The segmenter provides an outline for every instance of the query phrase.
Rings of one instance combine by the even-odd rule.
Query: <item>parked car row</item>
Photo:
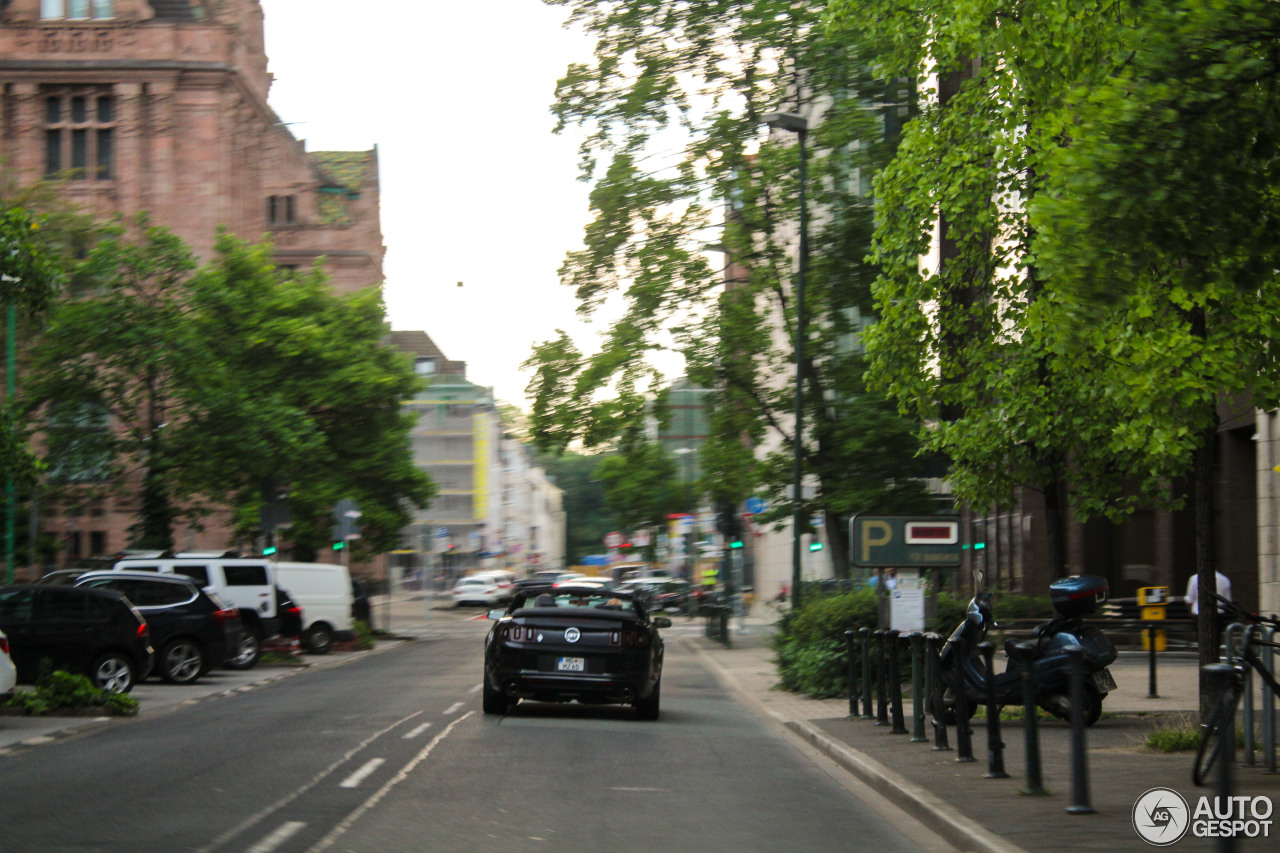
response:
[[[36,584],[0,588],[0,647],[12,661],[15,682],[34,683],[47,671],[61,669],[87,675],[98,687],[124,693],[152,674],[177,685],[192,683],[217,666],[249,670],[259,661],[264,640],[279,638],[298,640],[307,650],[323,654],[331,650],[335,640],[354,638],[355,586],[345,567],[326,564],[280,563],[226,556],[166,555],[157,558],[120,560],[107,570],[62,570],[48,574]],[[6,693],[6,668],[0,662],[0,698]]]

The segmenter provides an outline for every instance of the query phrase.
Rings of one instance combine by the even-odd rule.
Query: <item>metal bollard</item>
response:
[[[924,640],[923,634],[918,631],[914,631],[909,634],[908,639],[910,647],[912,670],[912,699],[913,731],[911,742],[927,742],[925,723],[924,656],[923,658]]]
[[[1050,793],[1043,785],[1042,769],[1037,727],[1038,721],[1037,688],[1034,671],[1035,644],[1031,642],[1017,643],[1014,649],[1020,665],[1024,710],[1025,759],[1027,779],[1026,786],[1019,792],[1025,795],[1043,796]]]
[[[899,660],[899,647],[900,631],[892,629],[885,634],[888,642],[889,660],[889,679],[892,727],[891,734],[907,734],[903,708],[902,684],[900,675]]]
[[[972,750],[972,729],[970,723],[972,712],[963,670],[969,664],[970,650],[967,646],[962,646],[956,650],[962,653],[957,656],[960,672],[957,673],[958,683],[956,687],[956,704],[957,762],[970,762],[975,761]]]
[[[1263,691],[1262,708],[1263,745],[1265,761],[1268,772],[1275,773],[1277,769],[1276,758],[1275,703],[1276,696],[1270,689]],[[1275,650],[1274,645],[1277,629],[1269,626],[1263,636],[1264,643],[1270,644],[1259,648],[1266,650],[1265,665],[1270,676],[1275,677]]]
[[[983,658],[987,675],[985,680],[986,696],[989,771],[985,774],[985,778],[1008,778],[1009,774],[1005,771],[1003,759],[1003,745],[1000,727],[999,710],[995,697],[994,646],[989,642],[983,642],[978,646]]]
[[[885,632],[882,628],[873,633],[876,639],[877,708],[875,726],[889,725],[887,691],[887,677],[885,653]]]
[[[940,669],[940,652],[942,641],[941,635],[930,632],[926,638],[927,654],[930,688],[930,702],[932,709],[932,723],[934,730],[934,751],[950,751],[943,705],[944,690]]]
[[[1084,649],[1079,646],[1071,646],[1064,649],[1069,658],[1070,674],[1072,781],[1072,803],[1066,810],[1070,814],[1091,814],[1097,812],[1090,803],[1085,737],[1084,682]]]
[[[851,629],[844,632],[846,651],[847,693],[849,711],[849,717],[857,716],[858,698],[858,687],[855,672],[855,652],[854,633]]]
[[[1148,698],[1159,698],[1157,690],[1157,668],[1156,645],[1157,629],[1155,623],[1148,623],[1147,628],[1149,652],[1149,689]]]
[[[731,608],[727,606],[722,606],[720,614],[720,623],[721,641],[726,648],[731,647],[731,639],[729,631],[729,620],[731,612]]]
[[[1233,775],[1235,732],[1235,724],[1234,715],[1227,715],[1224,729],[1221,734],[1221,747],[1223,751],[1217,761],[1217,765],[1214,806],[1224,813],[1228,812],[1233,794]],[[1209,664],[1203,668],[1206,678],[1207,686],[1215,696],[1221,696],[1231,689],[1231,683],[1234,676],[1233,668],[1226,664]],[[1234,851],[1234,836],[1225,835],[1218,840],[1217,851]]]
[[[858,630],[861,637],[862,669],[861,689],[863,708],[862,719],[874,719],[871,656],[871,628],[864,627]]]
[[[1253,668],[1248,666],[1245,670],[1242,717],[1244,762],[1247,766],[1253,766],[1255,762],[1255,721],[1253,695]],[[1251,625],[1245,629],[1246,633],[1252,636],[1255,647],[1260,635],[1259,626]],[[1263,694],[1268,689],[1264,683],[1261,687]]]

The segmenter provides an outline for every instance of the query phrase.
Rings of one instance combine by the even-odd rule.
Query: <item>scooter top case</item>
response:
[[[1109,593],[1109,584],[1106,578],[1093,575],[1076,575],[1057,580],[1050,585],[1050,597],[1052,606],[1057,613],[1067,617],[1082,617],[1090,614],[1106,601]]]

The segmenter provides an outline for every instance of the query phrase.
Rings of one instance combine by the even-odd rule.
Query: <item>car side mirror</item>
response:
[[[487,616],[488,620],[497,621],[503,618],[506,614],[506,609],[496,609],[488,611]]]
[[[662,616],[657,616],[652,619],[653,626],[657,628],[668,628],[672,626],[672,622],[668,617]]]

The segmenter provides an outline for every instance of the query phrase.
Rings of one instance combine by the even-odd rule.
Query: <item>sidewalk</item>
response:
[[[1144,792],[1159,786],[1179,792],[1194,813],[1200,796],[1212,796],[1212,788],[1195,788],[1190,779],[1193,753],[1164,754],[1149,751],[1141,744],[1156,725],[1194,718],[1198,704],[1197,661],[1191,656],[1170,654],[1157,660],[1158,699],[1148,699],[1149,667],[1147,654],[1123,652],[1111,669],[1119,688],[1105,700],[1103,718],[1086,732],[1089,805],[1097,810],[1094,814],[1067,814],[1067,807],[1073,805],[1069,724],[1053,721],[1038,724],[1043,786],[1050,792],[1046,797],[1020,794],[1026,786],[1025,733],[1021,723],[1001,722],[1006,779],[988,779],[987,728],[982,720],[973,721],[973,763],[956,761],[956,729],[948,730],[951,751],[934,751],[932,728],[926,726],[927,743],[913,743],[911,734],[891,734],[891,726],[876,726],[874,720],[851,718],[847,699],[815,700],[773,689],[777,678],[769,643],[771,619],[760,616],[748,619],[743,630],[732,630],[730,649],[702,636],[686,638],[682,643],[705,661],[746,701],[772,716],[957,847],[966,851],[1033,851],[1075,849],[1128,851],[1149,849],[1132,825],[1133,805]],[[1261,767],[1237,767],[1235,795],[1269,797],[1272,805],[1280,805],[1280,776]],[[1273,815],[1269,838],[1236,839],[1236,850],[1274,850],[1280,833],[1280,814]],[[1216,850],[1220,840],[1188,834],[1170,848],[1177,851]],[[913,731],[911,700],[903,701],[907,730]]]

